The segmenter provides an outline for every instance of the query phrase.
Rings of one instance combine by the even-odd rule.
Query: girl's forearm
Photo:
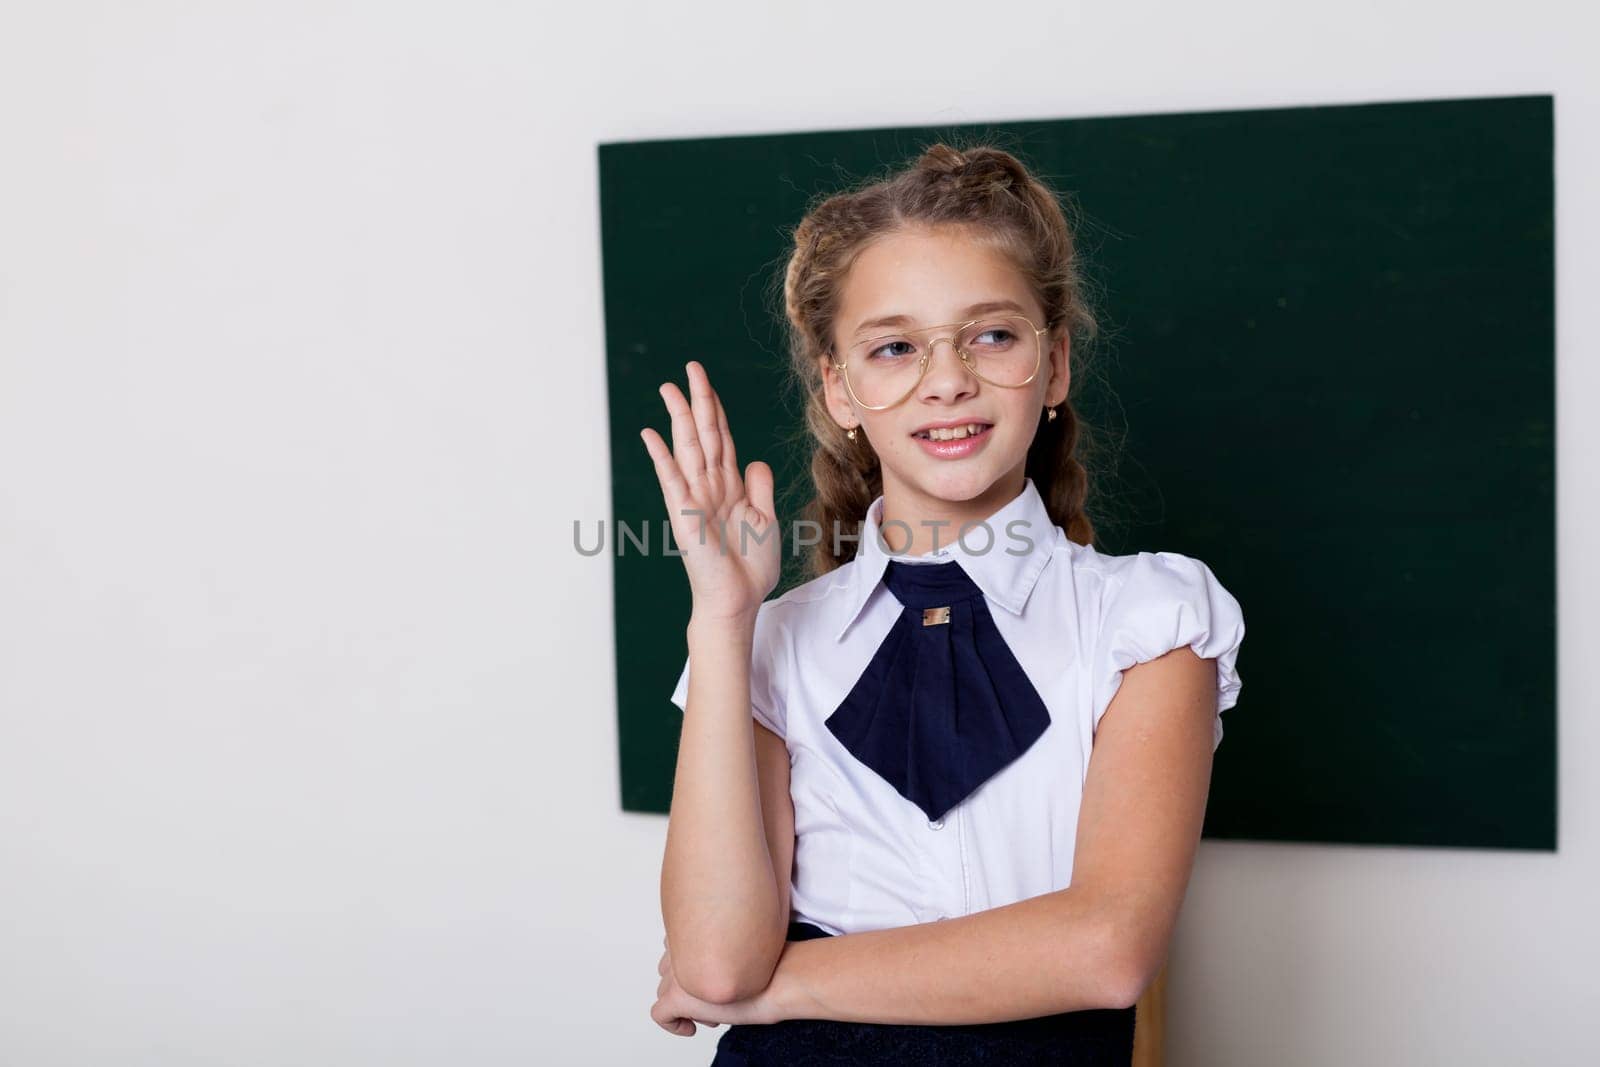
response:
[[[1012,904],[948,920],[788,943],[766,993],[776,1019],[804,1018],[911,1025],[976,1024],[1029,1018],[1069,1011],[1130,1006],[1139,997],[1139,968],[1125,959],[1127,942],[1111,912],[1070,888]]]
[[[691,620],[687,633],[691,667],[671,804],[661,882],[663,920],[677,978],[686,990],[705,1000],[724,1001],[755,993],[768,983],[784,944],[788,917],[779,915],[780,897],[762,818],[749,687],[754,618],[734,620]]]

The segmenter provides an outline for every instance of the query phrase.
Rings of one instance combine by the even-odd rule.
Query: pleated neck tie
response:
[[[1051,723],[1045,704],[1000,634],[981,590],[957,563],[917,564],[889,561],[883,583],[904,609],[847,697],[824,723],[845,748],[936,821],[991,777],[1025,752]]]

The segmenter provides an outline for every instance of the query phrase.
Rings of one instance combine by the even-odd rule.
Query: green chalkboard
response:
[[[1015,153],[1081,208],[1081,235],[1106,332],[1079,409],[1117,448],[1096,459],[1093,514],[1102,551],[1175,550],[1203,559],[1243,604],[1247,624],[1240,704],[1226,713],[1204,832],[1214,838],[1555,849],[1556,835],[1554,416],[1553,99],[1546,95],[600,144],[598,149],[614,520],[649,535],[648,555],[626,539],[605,544],[614,575],[622,804],[628,811],[667,811],[681,714],[668,700],[684,658],[688,592],[681,559],[661,553],[666,511],[638,429],[668,426],[656,387],[699,358],[722,390],[742,461],[767,459],[791,503],[806,492],[772,279],[787,255],[786,235],[814,195],[906,161],[934,139],[988,140]]]

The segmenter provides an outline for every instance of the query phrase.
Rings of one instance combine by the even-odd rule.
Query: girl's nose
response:
[[[933,340],[928,356],[929,364],[918,390],[920,399],[948,401],[971,395],[977,389],[977,380],[969,370],[951,338]],[[947,348],[948,352],[941,356],[941,348]]]

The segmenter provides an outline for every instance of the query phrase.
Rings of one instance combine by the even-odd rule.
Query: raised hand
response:
[[[699,361],[686,364],[691,396],[688,400],[674,383],[663,383],[659,390],[671,417],[672,451],[654,429],[644,428],[640,433],[655,466],[673,531],[689,576],[696,617],[752,621],[762,602],[777,584],[781,565],[781,544],[773,500],[773,473],[761,460],[749,463],[742,478],[721,402]]]

